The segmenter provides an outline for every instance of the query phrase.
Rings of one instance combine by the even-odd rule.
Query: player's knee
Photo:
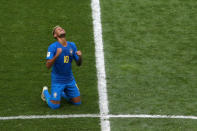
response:
[[[81,105],[81,101],[80,96],[76,97],[75,97],[71,99],[71,103],[74,105]]]
[[[58,109],[60,106],[60,104],[55,104],[50,101],[49,100],[48,105],[51,109]]]

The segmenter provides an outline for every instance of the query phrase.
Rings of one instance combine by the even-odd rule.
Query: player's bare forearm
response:
[[[79,58],[77,62],[75,63],[79,66],[83,65],[82,64],[82,56],[79,56]]]
[[[52,59],[48,60],[47,59],[46,66],[49,70],[53,65],[54,63],[57,58],[57,56],[54,56]]]
[[[81,51],[77,51],[76,53],[79,57],[78,61],[76,61],[76,64],[79,66],[83,65],[82,64],[82,52]]]
[[[57,50],[56,54],[52,59],[48,60],[47,59],[46,66],[49,70],[53,65],[58,56],[61,54],[62,50],[61,48],[57,48]]]

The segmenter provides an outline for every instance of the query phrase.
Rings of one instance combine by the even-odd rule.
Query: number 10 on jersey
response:
[[[69,56],[64,56],[64,63],[68,63],[69,61]]]

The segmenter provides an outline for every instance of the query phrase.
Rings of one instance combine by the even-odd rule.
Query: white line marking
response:
[[[179,116],[171,115],[155,115],[141,114],[131,115],[133,114],[128,114],[126,115],[108,115],[109,118],[155,118],[159,119],[157,118],[163,119],[161,118],[174,119],[197,119],[197,116],[187,116],[177,115]]]
[[[100,115],[96,114],[72,114],[68,115],[37,115],[23,116],[12,116],[4,117],[0,117],[0,120],[7,120],[22,119],[41,119],[56,118],[84,118],[82,117],[87,118],[89,118],[94,117],[92,118],[100,117]]]
[[[100,111],[101,119],[100,117],[101,123],[101,130],[104,131],[110,131],[110,122],[108,116],[109,111],[108,106],[107,90],[106,85],[106,76],[105,69],[104,56],[103,45],[102,32],[101,17],[100,8],[100,4],[99,0],[92,0],[91,3],[92,11],[94,35],[95,47],[96,64],[97,72],[98,84],[99,102]]]
[[[96,114],[71,114],[69,115],[37,115],[21,116],[14,116],[0,117],[0,120],[9,120],[26,119],[48,119],[55,118],[59,119],[74,118],[100,118],[104,119],[108,118],[106,119],[113,118],[147,118],[164,119],[192,119],[197,120],[197,116],[187,116],[177,115],[179,116],[171,115],[156,115],[140,114],[135,114],[137,115],[133,114],[134,115],[130,114],[125,114],[127,115],[123,114],[115,115],[111,114],[103,116],[104,115]]]

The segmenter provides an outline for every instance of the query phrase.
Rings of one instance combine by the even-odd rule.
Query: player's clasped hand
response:
[[[57,56],[59,56],[62,52],[62,48],[57,48],[56,55]]]
[[[76,53],[78,56],[82,56],[82,52],[81,51],[77,51]]]

